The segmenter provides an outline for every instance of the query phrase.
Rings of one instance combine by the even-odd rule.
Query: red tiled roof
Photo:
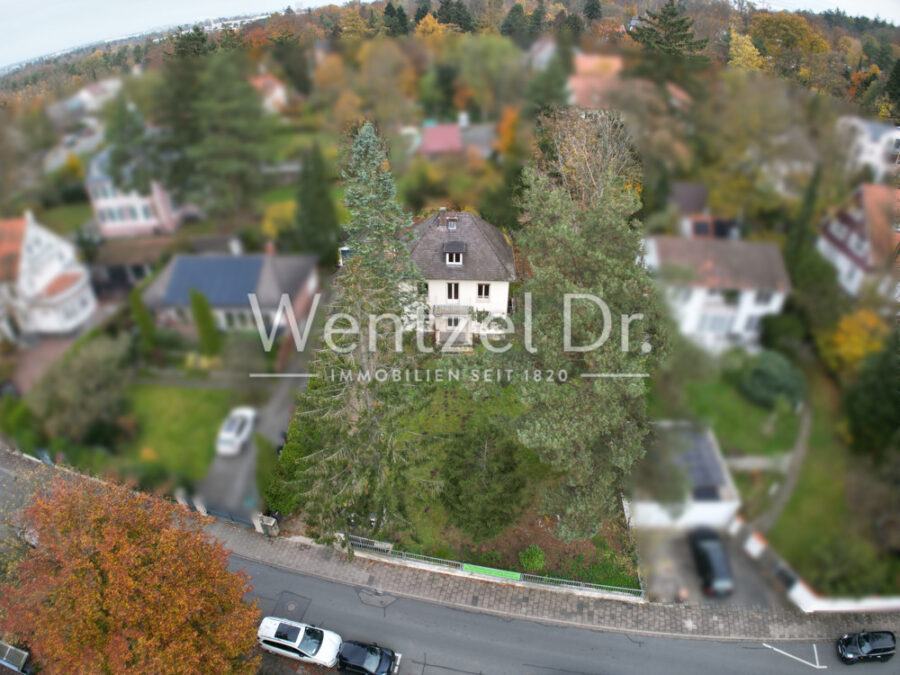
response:
[[[462,133],[458,124],[440,124],[429,126],[424,128],[420,150],[423,154],[432,155],[454,153],[461,153],[463,149]]]
[[[900,241],[900,234],[894,228],[894,224],[900,221],[900,189],[896,189],[889,186],[877,184],[864,184],[862,188],[862,202],[872,253],[873,261],[877,266],[882,266],[890,260],[894,250]]]
[[[59,294],[70,288],[82,278],[82,272],[63,272],[50,281],[48,285],[44,288],[42,295],[45,297],[51,297]]]
[[[264,73],[256,76],[251,79],[252,86],[260,92],[264,94],[268,94],[282,85],[280,81],[272,75],[268,73]]]
[[[0,220],[0,280],[12,280],[18,277],[20,255],[25,229],[26,222],[25,218]]]

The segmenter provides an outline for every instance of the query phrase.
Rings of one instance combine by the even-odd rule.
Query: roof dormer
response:
[[[461,266],[463,263],[463,256],[467,249],[467,243],[460,241],[449,241],[443,244],[442,251],[447,265],[456,265]]]

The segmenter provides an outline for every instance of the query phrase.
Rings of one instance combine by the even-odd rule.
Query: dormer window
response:
[[[445,261],[447,265],[463,265],[463,255],[467,248],[466,242],[456,241],[449,241],[443,244],[443,252],[445,256]]]
[[[457,228],[458,218],[454,217],[450,217],[447,221],[447,226],[448,230],[456,230]]]

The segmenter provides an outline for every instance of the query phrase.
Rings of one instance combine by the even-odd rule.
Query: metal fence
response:
[[[626,595],[635,598],[644,598],[643,588],[630,588],[535,575],[487,567],[403,551],[396,550],[393,544],[354,535],[347,535],[351,548],[406,561],[412,561],[457,570],[488,577],[521,582],[529,585],[584,590],[593,590],[606,593]]]

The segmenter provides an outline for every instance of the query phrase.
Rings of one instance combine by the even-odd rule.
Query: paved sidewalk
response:
[[[798,610],[772,610],[722,607],[713,605],[699,606],[670,605],[609,600],[570,592],[521,587],[357,557],[350,563],[339,550],[280,537],[271,538],[225,523],[217,522],[208,526],[208,532],[220,540],[236,556],[310,576],[447,606],[523,619],[553,622],[611,631],[703,638],[744,640],[787,639],[833,639],[843,633],[878,627],[895,631],[900,630],[900,613],[821,615],[804,615]]]

